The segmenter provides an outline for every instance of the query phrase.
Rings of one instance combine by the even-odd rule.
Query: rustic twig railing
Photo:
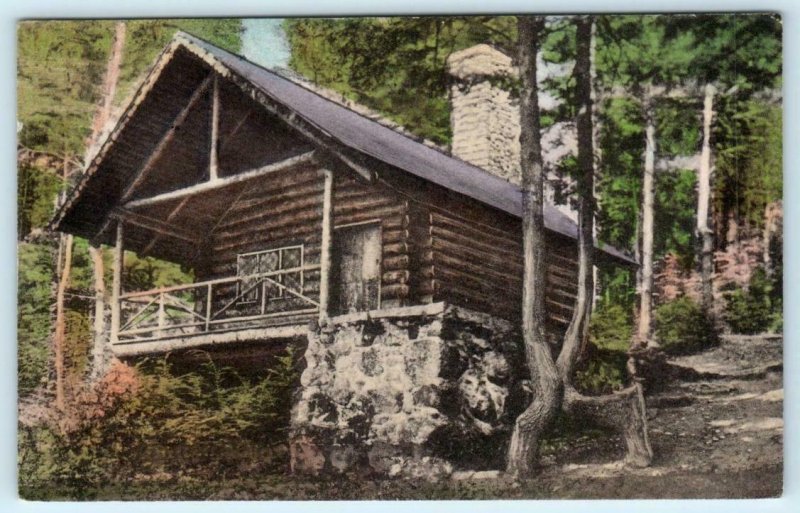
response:
[[[119,299],[121,318],[119,331],[111,337],[117,343],[127,343],[166,338],[176,338],[218,331],[230,331],[258,325],[258,321],[315,313],[319,312],[319,301],[304,294],[305,273],[320,270],[320,265],[307,265],[244,276],[237,276],[143,291],[121,294]]]

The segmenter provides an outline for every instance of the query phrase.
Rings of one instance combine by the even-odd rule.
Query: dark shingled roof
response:
[[[314,92],[295,82],[191,35],[180,32],[174,38],[188,50],[205,59],[211,58],[218,64],[242,77],[273,100],[285,106],[305,121],[345,146],[353,149],[394,167],[518,217],[522,214],[522,194],[519,187],[484,170],[417,141],[372,119],[368,118]],[[577,225],[567,216],[551,205],[544,205],[545,225],[547,229],[574,239],[578,233]],[[600,248],[607,255],[627,263],[635,263],[629,255],[613,247],[606,245]]]

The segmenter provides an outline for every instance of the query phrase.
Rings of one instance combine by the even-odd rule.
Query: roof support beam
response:
[[[213,81],[212,108],[210,135],[209,168],[209,180],[214,181],[218,179],[218,172],[219,168],[218,161],[219,137],[220,113],[219,86],[218,76],[215,73]]]
[[[183,208],[187,204],[191,198],[191,196],[187,196],[170,212],[165,221],[165,222],[169,223]],[[156,234],[142,251],[140,255],[144,256],[148,255],[157,242],[161,239],[161,233],[156,233]]]
[[[282,161],[258,168],[243,172],[233,176],[222,178],[212,181],[208,181],[188,187],[146,198],[130,201],[124,205],[124,209],[133,209],[152,205],[218,189],[248,180],[258,178],[303,164],[312,162],[315,152],[311,151],[297,156],[286,159]]]
[[[129,200],[135,190],[149,175],[158,159],[175,136],[179,127],[185,121],[192,109],[208,89],[214,80],[215,73],[211,72],[194,92],[188,102],[175,118],[167,131],[162,137],[154,150],[136,175],[133,181],[126,187],[121,196],[119,202],[123,203]]]
[[[122,208],[118,208],[113,211],[112,217],[131,225],[139,226],[161,235],[180,239],[193,244],[199,244],[201,241],[195,234],[172,225],[159,219],[154,218],[137,213]]]
[[[320,273],[319,304],[319,324],[324,325],[327,323],[330,315],[330,301],[332,257],[333,240],[332,242],[333,228],[333,185],[334,183],[332,171],[327,168],[323,170],[324,174],[323,211],[321,234]]]

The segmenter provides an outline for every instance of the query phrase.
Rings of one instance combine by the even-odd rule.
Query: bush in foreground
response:
[[[690,354],[715,345],[718,341],[718,337],[711,320],[698,304],[688,297],[681,297],[658,307],[655,311],[655,337],[664,351],[673,354]]]

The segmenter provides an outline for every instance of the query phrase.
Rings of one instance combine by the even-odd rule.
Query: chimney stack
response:
[[[510,57],[490,45],[480,44],[451,54],[447,61],[447,70],[453,79],[451,90],[451,105],[452,155],[517,185],[521,183],[520,160],[520,127],[519,100],[504,84],[509,84],[518,78],[518,71]],[[570,202],[556,204],[555,184],[563,185],[570,180],[558,176],[556,169],[560,160],[569,155],[577,155],[576,129],[573,122],[559,122],[542,131],[542,156],[546,174],[545,189],[545,202],[554,206],[573,220],[577,222],[577,212]],[[553,99],[540,91],[540,104],[544,99],[551,103]]]
[[[509,91],[501,87],[503,81],[512,81],[519,75],[510,57],[487,44],[480,44],[451,54],[447,61],[447,70],[454,80],[451,89],[451,101],[452,155],[516,184],[520,183],[519,107],[517,98],[513,97]]]

